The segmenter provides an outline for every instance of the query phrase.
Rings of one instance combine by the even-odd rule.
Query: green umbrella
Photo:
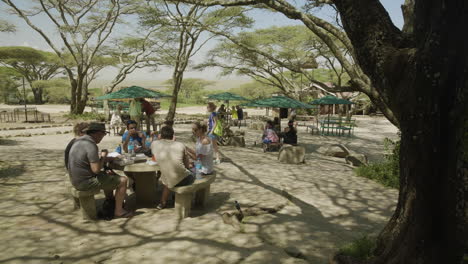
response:
[[[354,104],[354,103],[348,100],[339,98],[331,95],[328,95],[321,98],[316,99],[310,102],[309,103],[309,104],[316,105],[347,105]],[[330,112],[328,109],[328,119],[330,119]],[[317,111],[317,117],[319,113]]]
[[[208,99],[215,100],[234,101],[248,101],[250,100],[239,95],[227,92],[224,92],[222,93],[208,95]]]
[[[310,104],[317,105],[327,105],[344,104],[348,105],[350,104],[354,104],[354,103],[345,99],[343,99],[330,95],[328,95],[321,98],[316,99],[308,103]]]
[[[147,89],[137,86],[131,86],[118,91],[101,96],[96,98],[95,100],[115,100],[124,99],[145,98],[155,98],[170,97],[170,96],[159,92]]]
[[[274,96],[274,97],[263,99],[256,100],[248,103],[243,104],[243,106],[260,107],[285,108],[305,108],[309,109],[314,107],[310,105],[291,98],[283,96]]]

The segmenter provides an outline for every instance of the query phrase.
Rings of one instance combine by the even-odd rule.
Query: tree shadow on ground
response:
[[[215,212],[225,204],[230,198],[230,193],[226,192],[217,192],[215,193],[210,193],[210,195],[209,199],[206,204],[205,207],[201,208],[197,207],[192,207],[191,217],[198,217],[211,213]],[[234,205],[233,203],[233,207],[234,209]]]
[[[5,162],[1,162],[0,160],[0,179],[13,178],[15,178],[21,176],[25,172],[25,168],[24,164],[15,165],[11,165]]]
[[[0,139],[0,145],[7,146],[12,146],[19,145],[19,142],[15,140],[5,139]]]
[[[378,205],[384,200],[391,200],[395,198],[374,184],[365,184],[367,180],[353,177],[345,166],[338,166],[337,162],[325,160],[310,160],[310,164],[304,165],[276,164],[277,153],[264,153],[259,149],[246,149],[223,147],[223,162],[217,168],[219,174],[212,187],[213,192],[204,212],[198,215],[195,210],[193,216],[177,222],[174,209],[162,210],[146,209],[144,214],[128,219],[119,219],[82,224],[80,211],[69,212],[72,202],[64,188],[69,182],[64,176],[62,150],[27,149],[33,154],[21,158],[28,172],[19,180],[11,179],[17,186],[0,186],[1,211],[0,218],[5,231],[0,237],[3,241],[10,241],[0,246],[0,251],[7,252],[0,258],[0,262],[46,263],[127,263],[130,258],[131,262],[146,263],[188,263],[192,262],[209,263],[280,263],[291,262],[289,257],[284,254],[283,248],[287,245],[294,244],[304,253],[310,263],[323,263],[332,249],[342,241],[346,242],[356,237],[356,231],[370,231],[386,220],[367,217],[371,211],[380,217],[388,216],[384,211],[393,209]],[[233,199],[243,199],[242,206],[268,206],[272,203],[282,203],[288,206],[275,214],[268,214],[244,220],[245,232],[239,232],[224,223],[216,211],[233,209]],[[24,149],[14,149],[7,159],[13,162],[23,156]]]

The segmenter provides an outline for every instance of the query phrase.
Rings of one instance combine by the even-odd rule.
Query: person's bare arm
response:
[[[190,166],[189,159],[188,155],[186,151],[184,151],[183,161],[185,168],[190,169]]]
[[[123,147],[124,152],[128,153],[128,145],[130,137],[130,134],[128,133],[126,138],[124,142],[123,143],[122,147]]]
[[[213,126],[210,132],[208,133],[210,134],[214,134],[214,130],[216,126],[218,121],[217,116],[213,116]]]
[[[190,158],[194,159],[198,158],[196,156],[196,152],[192,149],[188,147],[186,147],[186,152]]]
[[[141,139],[142,137],[142,147],[146,147],[146,143],[144,142],[146,142],[146,138],[144,134],[141,132],[138,133],[138,134]]]
[[[101,155],[99,161],[100,162],[91,162],[90,165],[91,169],[93,173],[97,174],[101,171],[104,166],[104,165],[107,160],[107,152],[103,151],[102,153],[101,151]]]

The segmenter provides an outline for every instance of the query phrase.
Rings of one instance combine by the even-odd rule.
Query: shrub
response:
[[[385,156],[385,160],[382,162],[371,164],[368,166],[362,166],[355,169],[356,174],[359,176],[368,178],[376,181],[388,187],[395,188],[399,188],[399,161],[400,141],[393,141],[387,138],[384,142],[384,146],[387,152],[391,153]]]
[[[375,239],[370,237],[366,235],[363,236],[346,245],[339,249],[338,254],[347,255],[345,256],[350,256],[358,260],[366,260],[370,259],[373,255],[372,253],[375,249],[376,243]]]
[[[73,119],[90,120],[95,120],[100,122],[104,122],[105,120],[105,116],[103,113],[89,112],[85,112],[82,114],[66,114],[63,116],[69,119]]]

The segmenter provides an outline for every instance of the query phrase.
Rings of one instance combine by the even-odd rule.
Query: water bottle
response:
[[[147,148],[151,148],[151,143],[152,143],[150,139],[150,137],[148,134],[146,138],[145,144]]]
[[[129,142],[128,149],[128,153],[129,153],[131,157],[135,157],[136,156],[135,151],[135,147],[134,142],[133,140]]]
[[[122,154],[122,149],[120,143],[116,149],[116,152],[120,154]]]
[[[195,162],[195,169],[196,175],[196,179],[202,179],[202,164],[200,158],[198,158]]]

